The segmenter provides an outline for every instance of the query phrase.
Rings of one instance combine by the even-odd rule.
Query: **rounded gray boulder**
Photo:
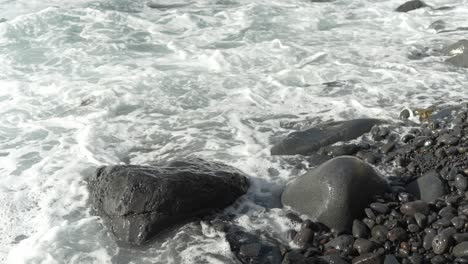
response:
[[[153,238],[158,232],[187,220],[192,217],[202,215],[216,209],[222,209],[231,204],[240,196],[246,193],[249,186],[246,175],[234,168],[220,163],[205,161],[201,159],[188,159],[188,160],[172,162],[166,166],[119,165],[102,167],[98,169],[93,177],[89,180],[90,200],[95,212],[102,217],[106,226],[114,235],[119,242],[132,245],[141,245]]]
[[[329,161],[299,177],[287,186],[282,195],[282,203],[287,206],[318,221],[339,232],[351,229],[354,219],[362,217],[364,213],[364,209],[373,201],[373,196],[383,194],[388,188],[386,181],[369,165],[355,157],[347,156],[342,156]]]

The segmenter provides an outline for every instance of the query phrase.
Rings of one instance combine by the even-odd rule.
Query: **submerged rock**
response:
[[[408,1],[401,5],[395,10],[398,12],[407,12],[421,8],[426,7],[427,7],[427,4],[422,1],[418,0],[410,0],[412,1]]]
[[[468,51],[466,51],[461,54],[457,55],[446,60],[446,62],[455,66],[460,67],[468,68]]]
[[[468,40],[464,39],[461,40],[444,48],[442,51],[443,54],[449,56],[458,55],[464,53],[465,50],[468,50]]]
[[[226,234],[226,239],[230,246],[231,250],[242,263],[251,264],[278,264],[282,263],[282,256],[279,244],[271,239],[266,238],[249,233],[236,226],[229,228]],[[290,255],[289,257],[292,259],[300,258],[302,256],[296,256]],[[288,262],[292,264],[296,262]]]
[[[186,220],[191,217],[202,215],[214,209],[221,209],[231,204],[240,196],[246,193],[248,186],[247,176],[235,168],[219,163],[205,161],[201,159],[190,159],[182,161],[176,161],[164,166],[154,166],[120,165],[101,167],[89,181],[90,197],[91,202],[98,215],[102,217],[106,226],[115,236],[118,241],[128,244],[140,245],[151,239],[162,230]]]
[[[346,156],[342,156],[331,160],[312,170],[301,176],[287,186],[282,196],[282,201],[284,205],[288,205],[302,214],[305,214],[314,219],[338,231],[350,230],[354,219],[363,216],[364,210],[372,201],[374,196],[383,194],[387,189],[387,184],[377,173],[371,166],[354,157]]]
[[[332,122],[321,124],[315,127],[302,131],[290,133],[287,137],[273,147],[271,150],[271,155],[297,155],[295,154],[307,155],[318,150],[322,147],[334,144],[334,143],[342,141],[348,141],[356,138],[370,131],[374,125],[381,124],[382,120],[372,119],[354,119],[356,120]]]

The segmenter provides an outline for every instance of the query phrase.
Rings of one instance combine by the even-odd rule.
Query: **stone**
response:
[[[377,244],[374,242],[366,239],[360,238],[359,238],[355,240],[353,247],[360,255],[371,252],[375,249],[377,248]]]
[[[384,264],[400,264],[400,263],[395,256],[396,255],[386,255],[384,260]]]
[[[357,257],[352,260],[352,264],[383,264],[383,257],[378,254],[374,253],[366,253],[368,254],[361,255]]]
[[[226,233],[226,238],[234,255],[239,259],[241,263],[258,264],[278,264],[282,263],[282,255],[278,242],[249,233],[237,226],[232,226]]]
[[[372,237],[375,241],[382,243],[384,243],[387,239],[388,234],[388,230],[385,226],[379,225],[377,225],[373,227],[371,231]]]
[[[455,229],[451,228],[446,228],[448,229],[445,229],[437,235],[434,238],[432,242],[432,248],[434,253],[437,254],[443,254],[448,250],[451,245],[452,241],[452,235],[456,233]]]
[[[282,195],[282,200],[283,204],[291,207],[298,212],[318,221],[339,232],[346,230],[350,231],[354,220],[363,216],[364,210],[372,201],[375,195],[381,195],[389,188],[385,180],[369,165],[354,157],[344,156],[333,159],[310,171],[296,179],[286,187]]]
[[[422,176],[418,178],[412,182],[408,184],[406,188],[408,193],[412,194],[416,198],[424,201],[428,203],[432,203],[438,198],[447,194],[447,189],[445,184],[439,176],[437,172],[433,171],[429,171]]]
[[[462,53],[447,59],[446,62],[454,66],[459,67],[468,68],[468,51],[466,51]]]
[[[458,244],[454,247],[452,252],[454,256],[459,257],[468,257],[468,242],[466,241]]]
[[[405,120],[407,120],[411,115],[410,111],[407,109],[405,109],[401,111],[400,114],[400,119]]]
[[[415,201],[406,203],[401,206],[400,210],[403,214],[411,216],[414,216],[415,213],[420,213],[426,215],[429,213],[429,207],[427,203],[421,200],[419,200]]]
[[[282,262],[282,264],[308,264],[308,263],[305,257],[301,254],[295,251],[287,252]],[[266,262],[265,264],[267,264]]]
[[[328,146],[338,142],[347,141],[354,139],[370,131],[373,126],[382,123],[382,121],[375,119],[354,119],[356,120],[344,121],[340,121],[321,124],[315,127],[303,131],[293,132],[280,142],[271,148],[271,155],[294,155],[298,154],[303,155],[307,155],[318,150],[322,147]]]
[[[370,208],[379,213],[384,214],[388,213],[389,211],[389,207],[385,204],[380,203],[376,202],[370,204]]]
[[[426,7],[427,7],[427,3],[426,5],[423,1],[417,0],[410,0],[412,1],[408,1],[401,5],[395,10],[398,12],[407,12],[421,8]]]
[[[323,262],[316,263],[319,264],[348,264],[348,262],[344,260],[338,255],[334,254],[335,255],[329,255],[320,257],[321,260],[323,260]]]
[[[185,160],[172,162],[166,166],[119,165],[102,167],[98,169],[88,182],[91,203],[95,212],[103,218],[105,225],[115,237],[117,241],[131,245],[141,245],[147,242],[163,230],[197,216],[202,216],[214,210],[225,208],[235,202],[237,198],[246,193],[249,185],[246,175],[237,169],[221,163],[209,162],[199,159],[194,158]]]
[[[398,241],[402,241],[406,240],[408,236],[406,230],[400,227],[397,227],[389,231],[387,236],[388,240],[393,241],[391,242]]]
[[[468,181],[466,177],[460,174],[458,174],[457,176],[456,174],[454,186],[459,190],[462,191],[466,191],[466,190],[468,186]]]
[[[324,246],[327,248],[332,248],[336,249],[340,251],[350,250],[353,246],[354,240],[352,236],[350,235],[340,235],[329,242]]]
[[[355,238],[365,238],[369,237],[370,234],[369,229],[363,222],[357,219],[356,218],[353,222],[352,229],[352,233]]]
[[[464,53],[465,50],[468,50],[468,41],[467,39],[463,39],[458,41],[457,42],[446,47],[442,50],[443,55],[450,56],[458,55]]]
[[[191,3],[172,4],[164,4],[152,3],[148,3],[147,5],[149,8],[161,10],[166,10],[171,9],[184,7],[190,5]]]
[[[437,31],[445,29],[446,25],[446,23],[442,20],[437,20],[433,22],[429,27],[429,28],[434,29]]]
[[[295,236],[293,241],[298,247],[303,248],[313,239],[314,235],[314,233],[311,228],[307,227],[303,227]]]

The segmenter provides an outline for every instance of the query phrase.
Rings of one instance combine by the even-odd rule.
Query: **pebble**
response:
[[[366,253],[368,254],[361,255],[353,259],[352,264],[381,264],[383,261],[383,257],[375,253]]]
[[[388,234],[388,230],[385,226],[381,225],[378,225],[373,227],[371,232],[372,236],[372,238],[376,240],[378,242],[382,243],[386,241]]]
[[[425,215],[421,213],[415,213],[414,216],[416,223],[420,226],[418,227],[424,228],[427,224],[427,219],[426,215]]]
[[[372,203],[370,204],[370,208],[377,212],[381,214],[385,214],[389,212],[389,207],[385,204],[379,203],[375,202],[377,203]]]
[[[452,239],[451,236],[457,232],[452,228],[448,228],[446,229],[445,229],[436,236],[434,238],[432,242],[432,248],[434,253],[439,255],[444,253],[447,251],[451,244]]]
[[[393,242],[396,241],[402,241],[407,239],[407,234],[406,230],[400,227],[397,227],[389,231],[388,231],[387,239]]]
[[[303,248],[313,239],[314,235],[314,233],[311,228],[307,227],[303,227],[295,236],[293,241],[298,247]]]
[[[429,213],[429,207],[427,203],[421,200],[419,200],[415,201],[406,203],[401,206],[400,210],[403,214],[412,216],[416,213],[427,214]]]
[[[468,181],[466,177],[460,174],[457,174],[455,178],[455,186],[458,190],[462,191],[466,191],[466,190],[468,186]]]
[[[352,229],[352,233],[355,238],[365,238],[369,237],[370,231],[369,233],[369,228],[361,221],[356,219],[356,220],[353,221]]]
[[[468,257],[468,241],[466,241],[458,244],[454,247],[452,253],[457,257]]]
[[[363,238],[359,238],[355,240],[353,247],[360,255],[371,252],[372,251],[377,247],[376,243]]]

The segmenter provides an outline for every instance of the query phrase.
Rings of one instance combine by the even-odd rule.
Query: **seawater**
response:
[[[209,0],[156,2],[162,4],[188,4],[177,7],[158,10],[149,8],[146,1],[112,0],[0,0],[0,35],[0,263],[236,263],[223,235],[202,222],[188,224],[171,232],[143,250],[119,248],[105,230],[99,218],[90,215],[86,180],[98,166],[110,164],[148,164],[191,155],[224,162],[242,170],[251,176],[252,186],[248,194],[225,212],[236,215],[235,222],[249,230],[264,230],[281,240],[289,226],[278,200],[283,185],[301,172],[283,158],[270,156],[269,149],[273,143],[290,131],[279,124],[309,118],[311,125],[324,121],[368,117],[396,120],[404,107],[423,107],[440,103],[454,103],[467,99],[468,71],[448,66],[437,52],[444,46],[466,37],[466,31],[438,33],[428,25],[437,20],[445,21],[448,29],[467,26],[468,0],[435,0],[428,3],[437,6],[454,6],[449,10],[420,9],[407,14],[392,11],[403,1],[338,0],[328,3],[314,3],[304,0]],[[325,86],[326,81],[339,85]]]

